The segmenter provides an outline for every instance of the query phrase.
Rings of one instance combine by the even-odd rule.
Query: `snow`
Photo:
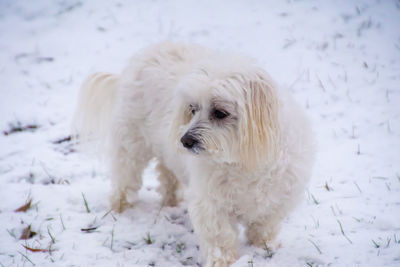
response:
[[[303,105],[312,121],[318,146],[315,169],[304,200],[285,222],[278,238],[282,246],[271,255],[267,251],[249,246],[242,237],[240,248],[241,257],[235,266],[400,266],[400,1],[392,1],[200,1],[189,0],[117,1],[56,1],[2,0],[0,4],[0,127],[3,133],[11,130],[10,124],[35,125],[39,128],[0,136],[0,263],[4,266],[147,266],[200,266],[201,260],[197,238],[192,230],[185,205],[175,208],[161,208],[159,195],[155,191],[157,184],[153,163],[146,171],[138,205],[121,214],[110,212],[109,203],[110,183],[102,163],[89,156],[74,152],[70,142],[53,143],[69,136],[69,127],[80,83],[90,73],[96,71],[121,71],[131,55],[142,47],[166,39],[198,43],[215,49],[236,51],[254,57],[282,86],[290,88],[297,100]],[[27,240],[18,240],[22,232],[29,225],[38,234]],[[27,212],[14,212],[31,198],[32,206]],[[31,252],[22,246],[47,250],[47,252]],[[90,232],[80,230],[91,227],[97,228]],[[90,211],[86,209],[84,198]]]

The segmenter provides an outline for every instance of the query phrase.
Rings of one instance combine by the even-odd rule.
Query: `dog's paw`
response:
[[[218,249],[214,249],[213,253],[209,257],[207,262],[206,267],[228,267],[232,264],[236,262],[239,258],[237,253],[233,251],[230,251],[226,250],[222,253],[223,250]]]
[[[280,248],[281,248],[281,244],[279,241],[275,240],[262,239],[258,239],[254,240],[254,239],[251,241],[249,240],[250,245],[260,248],[264,249],[265,250],[269,253],[275,254],[276,251]]]
[[[166,207],[173,207],[178,206],[179,202],[179,201],[175,195],[176,194],[171,194],[173,195],[164,196],[162,201],[162,205]]]
[[[279,226],[269,226],[257,223],[250,225],[246,230],[246,235],[250,244],[257,247],[264,249],[267,247],[273,250],[277,250],[280,246],[279,242],[276,241],[276,237],[278,232]]]
[[[235,263],[237,259],[236,258],[234,259],[216,259],[212,260],[209,264],[206,265],[206,267],[228,267]]]
[[[111,199],[110,197],[110,202],[112,210],[117,211],[115,212],[121,213],[125,210],[130,207],[132,207],[132,204],[127,201],[125,194],[112,194]]]
[[[270,241],[265,243],[265,247],[263,248],[268,249],[269,249],[273,251],[275,251],[282,247],[281,242],[280,242],[276,240],[272,240],[274,241]]]

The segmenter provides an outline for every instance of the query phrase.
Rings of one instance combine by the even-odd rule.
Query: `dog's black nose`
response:
[[[181,142],[185,148],[191,149],[192,148],[198,143],[198,140],[194,138],[194,137],[189,134],[186,133],[181,139]]]

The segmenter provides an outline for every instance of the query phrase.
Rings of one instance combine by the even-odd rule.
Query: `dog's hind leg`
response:
[[[156,169],[158,171],[159,175],[158,180],[159,178],[160,184],[160,185],[157,190],[161,195],[162,197],[162,202],[163,206],[175,206],[179,203],[180,199],[177,195],[177,191],[180,187],[179,182],[173,173],[163,164],[159,161],[157,164]]]

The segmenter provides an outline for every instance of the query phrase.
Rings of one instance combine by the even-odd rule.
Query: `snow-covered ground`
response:
[[[0,8],[0,265],[5,266],[166,266],[201,266],[201,258],[197,238],[192,230],[185,206],[177,208],[161,208],[159,195],[155,192],[157,183],[152,165],[145,173],[145,184],[140,193],[140,203],[120,215],[110,211],[108,199],[111,184],[101,165],[91,157],[76,153],[68,140],[69,127],[80,83],[90,73],[96,71],[120,71],[134,53],[142,47],[166,39],[199,43],[216,49],[238,51],[257,59],[282,86],[288,87],[310,116],[318,143],[318,152],[314,173],[303,203],[285,222],[279,237],[281,247],[273,253],[249,246],[243,238],[241,244],[241,257],[235,266],[400,266],[400,1],[198,1],[126,0],[59,1],[1,0]],[[14,212],[30,200],[32,204],[26,212]],[[20,240],[22,232],[30,226],[31,233],[24,231],[28,239]]]

